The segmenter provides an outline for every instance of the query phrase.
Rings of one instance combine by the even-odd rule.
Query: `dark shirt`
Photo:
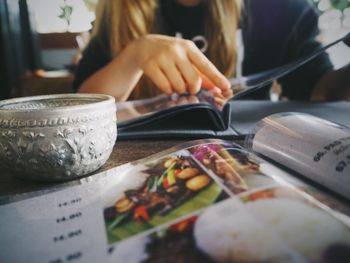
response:
[[[288,63],[306,55],[319,48],[321,44],[315,39],[319,32],[317,23],[318,15],[311,5],[305,0],[245,0],[241,24],[244,48],[243,75],[248,75],[277,67]],[[181,32],[182,38],[191,39],[198,35],[203,35],[203,22],[205,18],[204,10],[202,5],[194,7],[186,7],[176,4],[174,0],[161,0],[157,22],[160,26],[160,33],[175,37],[176,32]],[[291,99],[305,100],[309,99],[312,89],[321,76],[333,68],[326,52],[306,64],[302,67],[284,77],[280,81],[283,88],[283,95]],[[107,37],[103,40],[92,39],[84,52],[76,73],[73,87],[75,92],[88,77],[111,61]],[[253,99],[268,99],[268,88],[254,94]]]

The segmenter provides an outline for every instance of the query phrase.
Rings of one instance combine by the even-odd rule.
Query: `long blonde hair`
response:
[[[165,1],[163,0],[99,0],[96,12],[96,19],[92,36],[102,39],[105,33],[109,38],[109,47],[111,56],[114,57],[131,42],[140,37],[150,33],[157,33],[156,17],[158,6],[158,1]],[[204,35],[210,44],[206,53],[210,61],[227,77],[231,77],[235,74],[237,54],[236,47],[236,32],[239,25],[242,5],[242,0],[203,0],[206,7],[204,31]],[[158,93],[158,89],[150,88],[150,81],[143,77],[131,97],[136,98],[153,96]]]

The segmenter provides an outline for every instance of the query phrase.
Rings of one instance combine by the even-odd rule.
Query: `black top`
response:
[[[317,23],[318,15],[306,0],[245,0],[241,24],[244,46],[243,75],[248,75],[270,69],[287,63],[304,56],[319,48],[321,44],[315,40],[319,32]],[[161,0],[158,17],[161,33],[175,37],[176,32],[180,32],[183,38],[189,39],[202,34],[205,15],[202,5],[194,7],[186,7],[176,4],[174,0]],[[297,70],[284,77],[280,81],[283,88],[283,95],[291,99],[305,100],[309,98],[312,89],[319,78],[326,72],[333,69],[326,52],[306,64]],[[75,91],[93,73],[110,62],[111,58],[109,51],[107,37],[105,40],[92,39],[84,52],[76,73],[73,87]],[[262,99],[267,98],[268,88],[258,93],[253,94],[255,99]],[[202,45],[200,40],[197,44]]]

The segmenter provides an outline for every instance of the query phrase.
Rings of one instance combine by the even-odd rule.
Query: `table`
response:
[[[111,155],[107,162],[97,171],[93,174],[101,172],[111,168],[122,164],[140,159],[169,148],[173,146],[181,143],[188,140],[133,140],[131,141],[117,141],[114,147]],[[0,197],[3,196],[19,194],[34,191],[36,191],[58,186],[63,183],[47,183],[28,181],[23,180],[15,178],[8,172],[1,172],[0,181]]]
[[[174,146],[189,141],[187,140],[136,140],[132,141],[117,141],[114,147],[111,155],[108,161],[97,171],[95,173],[101,172],[122,164],[140,159],[167,149]],[[92,219],[89,226],[81,221],[68,221],[68,228],[62,228],[61,223],[54,228],[48,228],[43,231],[34,232],[42,239],[50,237],[47,241],[47,245],[41,249],[45,250],[47,248],[51,249],[49,257],[56,258],[63,258],[68,253],[72,253],[68,250],[73,246],[75,251],[85,255],[91,252],[90,254],[96,253],[102,245],[103,242],[98,243],[100,239],[96,238],[96,234],[93,238],[97,240],[94,247],[94,250],[84,248],[84,242],[80,243],[79,239],[75,242],[70,240],[68,248],[62,252],[59,250],[55,250],[56,242],[59,237],[63,236],[69,228],[71,223],[74,227],[73,230],[81,232],[69,232],[72,233],[91,233],[96,233],[94,232],[88,232],[90,226],[96,222]],[[54,187],[65,183],[41,183],[21,180],[13,178],[10,174],[2,174],[0,177],[0,195],[12,195],[32,191],[47,189]],[[330,196],[324,196],[322,201],[343,212],[348,215],[350,215],[349,205],[337,200]],[[59,210],[52,209],[53,217],[57,222],[61,222],[63,221],[57,221],[69,214],[64,210],[66,214]],[[24,232],[23,236],[15,238],[17,247],[25,246],[28,247],[28,241],[26,244],[21,240],[25,237],[26,231],[21,231],[20,236]],[[31,224],[30,220],[18,223],[18,218],[16,217],[13,221],[26,227],[26,223]],[[86,210],[71,210],[75,212],[69,215],[85,214]],[[42,221],[42,225],[48,224],[49,226],[48,220],[49,217]],[[53,205],[52,196],[48,204]],[[77,193],[69,191],[71,195]],[[46,204],[46,198],[42,204]],[[65,207],[61,209],[70,209]],[[32,230],[28,230],[29,234]],[[35,224],[35,217],[33,221]],[[36,206],[37,202],[33,205]],[[35,249],[35,244],[33,246]],[[100,244],[100,246],[95,245]]]
[[[184,139],[173,139],[171,140],[133,140],[117,141],[114,147],[110,157],[106,163],[98,170],[90,175],[88,176],[92,176],[95,174],[112,168],[125,163],[134,161],[151,155],[167,149],[179,144],[189,141]],[[20,194],[28,192],[44,190],[62,185],[63,183],[56,182],[52,183],[47,183],[28,181],[15,178],[7,172],[2,172],[0,178],[0,198],[6,196]],[[338,199],[330,195],[324,194],[321,201],[342,212],[350,216],[350,206],[346,201]],[[241,144],[241,141],[237,142]]]

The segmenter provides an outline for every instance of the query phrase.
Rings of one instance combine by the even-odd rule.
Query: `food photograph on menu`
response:
[[[138,172],[138,179],[141,183],[137,187],[128,189],[122,193],[116,193],[116,198],[114,203],[110,206],[104,208],[104,216],[109,244],[118,241],[181,217],[196,211],[228,197],[228,195],[212,177],[185,151],[175,153],[175,154],[144,165],[145,169]]]
[[[135,164],[127,173],[128,182],[125,186],[121,186],[123,182],[119,182],[116,188],[111,187],[105,197],[103,214],[108,242],[112,244],[170,222],[189,215],[228,198],[252,189],[276,185],[277,183],[272,177],[268,176],[268,169],[261,170],[259,161],[254,159],[249,153],[241,149],[236,145],[221,143],[203,143],[186,148],[156,159]]]

